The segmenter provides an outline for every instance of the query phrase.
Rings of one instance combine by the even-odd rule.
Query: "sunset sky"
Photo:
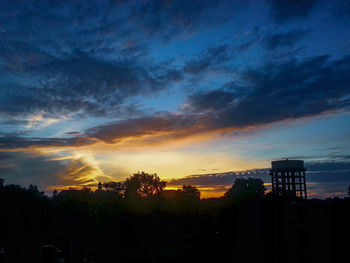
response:
[[[5,184],[37,185],[48,194],[54,189],[83,186],[95,187],[98,182],[119,181],[138,171],[157,173],[161,179],[167,180],[169,188],[184,184],[196,184],[205,196],[218,196],[231,186],[236,176],[261,176],[268,185],[269,179],[264,168],[269,168],[271,160],[285,158],[305,160],[309,174],[307,178],[309,194],[316,197],[345,196],[350,181],[350,1],[303,0],[297,1],[278,0],[226,1],[46,1],[0,1],[0,177],[5,179]]]

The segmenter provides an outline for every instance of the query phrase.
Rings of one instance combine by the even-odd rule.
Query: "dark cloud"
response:
[[[79,146],[91,144],[95,142],[94,140],[84,137],[79,137],[77,136],[73,138],[40,138],[42,137],[35,138],[31,138],[15,136],[10,136],[8,135],[0,137],[0,149],[18,149],[36,147],[50,147]]]
[[[322,198],[334,196],[338,196],[342,197],[347,195],[347,188],[350,184],[350,162],[313,162],[311,163],[304,163],[307,169],[306,176],[308,194],[310,198]],[[256,169],[239,172],[231,171],[233,172],[228,172],[209,174],[192,175],[177,179],[168,180],[168,186],[194,185],[204,190],[208,187],[211,192],[220,192],[222,195],[234,183],[235,179],[245,177],[250,177],[262,179],[266,185],[267,189],[271,191],[271,185],[270,187],[271,179],[269,174],[270,168],[264,169]]]
[[[349,172],[350,170],[350,162],[306,162],[305,165],[308,171],[330,172],[337,171],[345,171]],[[350,181],[350,172],[348,175]],[[347,157],[350,159],[350,156]]]
[[[330,151],[328,150],[333,151],[335,150],[339,152],[335,153],[321,154],[314,153],[316,154],[308,155],[299,155],[282,157],[282,159],[288,158],[289,159],[299,159],[308,160],[308,164],[312,166],[312,160],[324,160],[324,163],[330,164],[334,163],[339,164],[344,163],[346,164],[350,159],[350,154],[340,152],[338,147],[327,147],[327,148],[323,150]]]
[[[211,110],[218,110],[229,106],[238,97],[232,92],[231,92],[220,90],[213,90],[215,91],[211,91],[204,93],[198,93],[190,96],[189,99],[190,105],[196,109]]]
[[[342,0],[344,1],[336,1],[332,4],[334,4],[334,10],[333,8],[334,14],[337,18],[338,17],[344,18],[348,20],[349,18],[350,20],[350,1]]]
[[[155,142],[159,140],[163,141],[167,139],[186,137],[204,130],[207,125],[205,121],[199,116],[192,116],[172,114],[167,113],[162,115],[146,117],[115,122],[95,127],[87,130],[86,135],[91,138],[96,138],[108,143],[117,143],[125,139],[134,139],[140,138],[147,141],[149,143]],[[148,139],[144,139],[146,135],[152,137]]]
[[[347,189],[350,184],[350,162],[306,162],[305,166],[307,170],[307,181],[308,193],[309,197],[319,198],[332,197],[336,196],[343,197],[347,196]]]
[[[329,61],[328,56],[319,56],[301,61],[292,60],[288,62],[280,64],[268,64],[261,68],[242,72],[242,80],[238,83],[232,83],[228,86],[229,90],[225,91],[207,92],[190,97],[190,102],[196,112],[211,109],[216,119],[215,124],[217,128],[233,126],[238,127],[257,126],[279,121],[311,116],[347,108],[350,104],[348,97],[350,93],[350,75],[348,74],[350,69],[350,57],[345,57],[339,60],[333,61]],[[233,100],[227,100],[230,96]]]
[[[77,131],[72,131],[70,132],[66,132],[65,134],[74,136],[81,135],[81,133]]]
[[[276,22],[281,23],[286,22],[294,18],[304,18],[308,16],[312,11],[315,7],[319,1],[317,0],[272,0],[266,2],[270,4],[271,8],[272,17],[274,18]]]
[[[92,57],[85,53],[77,52],[65,58],[57,58],[46,61],[36,65],[25,64],[23,76],[30,73],[31,77],[26,85],[18,83],[14,80],[9,81],[0,87],[3,91],[0,97],[0,112],[12,115],[19,115],[44,111],[46,115],[51,116],[71,115],[81,113],[96,116],[106,116],[116,114],[124,114],[130,105],[125,105],[124,100],[129,97],[140,94],[148,94],[166,88],[171,81],[177,80],[182,77],[172,70],[170,71],[154,67],[151,72],[145,66],[141,66],[137,61],[107,61]]]
[[[149,56],[154,43],[161,46],[162,41],[169,41],[190,35],[199,30],[217,26],[230,20],[244,5],[244,1],[130,1],[92,1],[88,3],[79,1],[49,2],[50,1],[2,1],[0,5],[0,72],[2,76],[0,83],[0,114],[6,117],[17,118],[45,111],[45,117],[76,116],[140,116],[140,112],[135,105],[130,104],[129,98],[140,95],[148,95],[171,87],[175,84],[199,74],[205,74],[212,70],[232,71],[231,61],[236,57],[238,49],[245,49],[241,43],[235,48],[229,45],[217,45],[201,52],[196,56],[189,59],[181,70],[172,65],[157,64]],[[299,16],[306,16],[315,5],[316,1],[270,1],[275,18],[281,20]],[[288,33],[272,35],[264,41],[269,49],[290,46],[307,35],[306,31],[292,31]],[[258,35],[256,27],[253,36]],[[254,43],[259,40],[253,37]]]
[[[146,144],[158,144],[195,135],[201,132],[210,131],[212,126],[208,116],[176,114],[168,113],[163,114],[113,122],[91,128],[79,135],[67,138],[42,138],[22,137],[14,135],[10,135],[4,134],[0,139],[0,150],[13,149],[35,148],[46,147],[66,147],[73,146],[78,147],[93,144],[102,141],[106,143],[115,144],[121,143],[125,140],[131,141],[135,141],[141,145]],[[67,135],[74,135],[71,132]]]
[[[144,32],[150,37],[157,35],[161,37],[164,41],[168,41],[181,34],[189,34],[195,31],[199,28],[205,27],[209,27],[220,24],[229,18],[240,9],[239,5],[231,2],[232,1],[217,1],[213,0],[203,1],[198,0],[192,1],[166,1],[157,0],[153,1],[143,1],[133,7],[131,12],[130,17],[139,27]],[[235,1],[239,2],[243,5],[243,1]]]
[[[230,62],[234,57],[234,49],[226,44],[221,46],[217,46],[207,49],[203,51],[195,58],[191,60],[186,62],[186,64],[184,68],[184,72],[188,74],[198,74],[203,73],[209,70],[225,69],[225,63]]]
[[[137,95],[146,95],[169,87],[171,83],[183,80],[182,73],[174,69],[154,64],[147,57],[149,53],[149,46],[158,41],[168,41],[174,38],[191,34],[200,28],[207,27],[219,24],[231,17],[230,9],[231,5],[225,1],[135,1],[95,1],[85,2],[75,1],[51,2],[42,0],[20,2],[2,1],[0,5],[0,72],[2,76],[0,83],[0,114],[11,116],[20,116],[44,111],[48,116],[74,116],[79,115],[102,116],[130,114],[130,106],[124,103],[127,98]]]
[[[273,50],[277,48],[281,48],[290,47],[294,45],[298,42],[306,37],[310,32],[306,30],[294,30],[284,33],[280,33],[266,36],[263,41],[265,48],[269,50]]]
[[[265,181],[268,176],[268,169],[254,169],[256,170],[251,170],[239,172],[233,172],[235,171],[230,172],[218,173],[208,174],[192,175],[177,179],[173,179],[168,181],[168,185],[192,185],[203,186],[228,185],[232,185],[237,178],[247,177],[251,177],[265,179]]]
[[[6,158],[1,158],[1,156],[5,156],[4,153],[0,153],[0,174],[2,179],[5,179],[5,184],[18,184],[25,186],[32,184],[38,185],[41,190],[51,190],[57,186],[60,189],[71,186],[95,186],[99,182],[96,178],[98,174],[100,180],[107,180],[104,174],[100,172],[98,168],[90,164],[81,158],[77,159],[60,159],[53,155],[44,155],[35,151],[33,152],[18,152],[6,153]]]
[[[5,179],[5,184],[19,184],[23,186],[27,186],[31,184],[35,184],[39,186],[42,190],[51,185],[59,183],[58,173],[65,168],[65,162],[50,161],[50,156],[45,156],[33,153],[25,152],[17,152],[15,153],[5,153],[10,156],[5,159],[0,159],[0,170],[1,178]]]
[[[141,138],[145,136],[156,138],[160,137],[164,140],[184,137],[226,128],[240,128],[258,127],[275,122],[312,116],[343,109],[349,106],[350,82],[349,72],[350,66],[350,56],[336,61],[329,61],[328,57],[321,56],[299,61],[293,60],[286,63],[275,65],[266,65],[262,68],[242,72],[242,80],[237,88],[236,82],[225,86],[225,90],[217,90],[198,93],[189,97],[189,108],[178,114],[166,113],[162,115],[126,120],[107,124],[90,129],[86,133],[87,137],[95,138],[110,143],[117,142],[127,138]]]
[[[7,153],[0,152],[0,159],[1,161],[5,159],[11,158],[11,155]]]
[[[26,125],[30,122],[28,120],[12,119],[8,119],[3,121],[2,120],[1,125]]]
[[[138,143],[159,143],[183,138],[213,131],[258,128],[276,122],[314,116],[348,108],[350,104],[349,98],[350,90],[350,56],[337,60],[331,60],[326,56],[319,56],[298,61],[294,60],[277,64],[267,64],[254,70],[245,70],[240,73],[240,80],[224,85],[222,89],[196,93],[188,98],[188,105],[183,111],[176,113],[164,113],[145,117],[128,119],[109,123],[88,129],[83,135],[72,138],[24,138],[12,136],[3,136],[0,141],[2,148],[9,148],[37,146],[53,146],[84,145],[93,143],[98,140],[110,143],[117,143],[127,140],[142,140]]]

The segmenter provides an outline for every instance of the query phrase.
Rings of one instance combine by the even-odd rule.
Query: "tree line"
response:
[[[26,188],[16,185],[6,184],[0,179],[0,262],[63,262],[149,262],[211,262],[215,261],[228,262],[322,262],[339,262],[347,250],[342,237],[350,235],[350,198],[335,198],[323,200],[304,200],[281,193],[267,193],[262,180],[254,178],[237,178],[231,188],[220,198],[200,199],[200,192],[195,186],[183,185],[179,190],[165,190],[166,183],[155,174],[140,172],[130,176],[121,182],[111,182],[99,183],[96,190],[86,187],[53,192],[53,196],[47,196],[33,184]]]

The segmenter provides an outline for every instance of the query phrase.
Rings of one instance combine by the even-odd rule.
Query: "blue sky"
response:
[[[100,181],[120,180],[137,171],[155,172],[165,180],[184,178],[188,175],[246,170],[269,167],[271,160],[282,158],[300,158],[313,165],[318,163],[327,164],[335,171],[334,163],[348,164],[350,144],[350,2],[345,0],[331,1],[319,0],[297,1],[280,0],[264,1],[0,1],[0,174],[7,182],[25,185],[36,184],[47,191],[74,186],[94,186]],[[316,196],[331,195],[324,179]],[[327,177],[328,183],[340,182],[334,177]],[[342,191],[337,188],[335,195],[345,194],[346,186]],[[321,165],[322,172],[327,171],[327,166]],[[342,173],[342,184],[348,184]]]

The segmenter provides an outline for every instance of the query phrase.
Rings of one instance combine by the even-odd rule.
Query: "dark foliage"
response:
[[[200,192],[196,187],[189,185],[183,185],[182,189],[177,190],[177,193],[178,197],[188,201],[199,201],[200,199]]]
[[[146,198],[151,198],[161,193],[164,189],[166,185],[166,182],[160,180],[160,178],[156,175],[158,174],[148,174],[143,172],[139,172],[126,179],[124,183],[125,193],[125,197],[128,198],[137,198],[141,197]]]
[[[347,244],[341,237],[350,235],[350,198],[342,199],[338,198],[323,200],[300,200],[271,194],[263,196],[264,188],[260,181],[250,180],[238,180],[223,198],[199,199],[200,194],[197,188],[188,185],[179,190],[164,190],[164,183],[155,175],[139,173],[129,178],[135,195],[126,196],[126,183],[108,183],[101,185],[94,191],[88,188],[65,190],[47,197],[34,186],[25,188],[15,185],[5,185],[0,180],[0,259],[4,262],[58,262],[60,258],[68,262],[130,262],[274,262],[340,262],[347,253]],[[226,201],[232,195],[236,199]]]
[[[261,179],[255,178],[247,178],[249,179],[241,178],[237,178],[234,182],[233,186],[225,193],[225,197],[226,199],[239,201],[254,198],[261,198],[263,197],[266,190],[264,183]]]

